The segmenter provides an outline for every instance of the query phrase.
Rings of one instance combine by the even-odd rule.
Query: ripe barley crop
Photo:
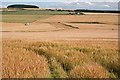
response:
[[[32,42],[17,40],[9,41],[4,39],[3,44],[3,78],[68,78],[70,77],[75,78],[79,77],[80,78],[115,78],[119,77],[120,73],[120,65],[118,61],[120,58],[118,55],[118,51],[117,47],[118,47],[116,42],[108,41],[109,42],[101,41],[102,42],[94,41],[58,41],[44,42],[40,41],[36,42]]]

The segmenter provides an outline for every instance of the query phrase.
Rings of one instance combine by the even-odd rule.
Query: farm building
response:
[[[76,11],[71,11],[73,12],[69,12],[69,14],[74,15],[84,15],[84,13]]]

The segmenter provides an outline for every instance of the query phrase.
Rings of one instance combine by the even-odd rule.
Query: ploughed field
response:
[[[3,41],[3,61],[2,65],[3,71],[3,78],[116,78],[120,76],[120,69],[118,43],[118,14],[97,14],[75,15],[70,15],[66,14],[66,12],[61,13],[57,12],[53,13],[54,12],[47,12],[50,14],[46,14],[46,12],[40,12],[41,13],[39,16],[39,12],[36,11],[35,12],[31,12],[31,14],[28,12],[23,13],[21,12],[11,13],[13,12],[4,12],[2,16],[4,21],[0,22],[2,25],[2,31],[1,29]]]

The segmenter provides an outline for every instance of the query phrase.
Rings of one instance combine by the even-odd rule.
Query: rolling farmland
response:
[[[2,16],[3,18],[2,22],[0,22],[3,26],[1,31],[2,33],[3,39],[3,64],[2,62],[3,68],[3,78],[116,78],[120,77],[120,63],[118,62],[120,58],[119,56],[118,41],[118,14],[94,14],[76,15],[70,15],[66,12],[59,12],[53,11],[49,12],[41,11],[31,11],[31,13],[23,10],[24,11],[8,12],[4,12]],[[30,23],[27,26],[26,23]]]

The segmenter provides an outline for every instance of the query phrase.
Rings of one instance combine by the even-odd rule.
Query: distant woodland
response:
[[[40,8],[38,6],[34,5],[28,5],[20,4],[16,4],[14,5],[10,5],[6,8]]]

